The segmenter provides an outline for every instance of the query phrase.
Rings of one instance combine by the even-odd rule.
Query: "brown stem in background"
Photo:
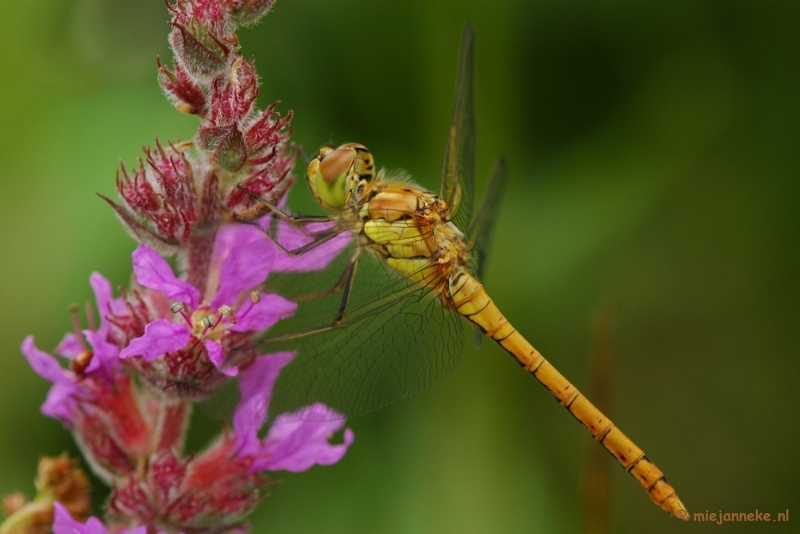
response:
[[[606,451],[592,443],[587,452],[587,460],[584,478],[584,525],[586,534],[606,534],[611,532],[611,474],[610,469],[612,461]],[[611,308],[599,306],[595,311],[592,321],[592,341],[589,363],[590,367],[588,393],[600,411],[611,417],[613,336],[614,332],[614,315]]]

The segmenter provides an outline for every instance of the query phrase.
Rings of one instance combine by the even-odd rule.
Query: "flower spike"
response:
[[[82,329],[76,307],[72,307],[73,327],[52,354],[39,349],[29,335],[20,348],[33,370],[53,385],[40,411],[60,421],[72,435],[95,474],[112,489],[102,522],[68,495],[48,500],[42,528],[58,534],[148,534],[168,532],[245,534],[245,518],[263,498],[273,470],[301,471],[340,460],[354,440],[342,417],[319,403],[303,409],[333,422],[308,422],[298,413],[266,417],[273,386],[282,367],[294,357],[293,353],[261,354],[258,342],[261,333],[294,313],[298,304],[264,290],[272,271],[324,269],[347,243],[337,238],[317,248],[310,257],[294,258],[265,238],[260,228],[235,222],[237,214],[265,215],[263,199],[279,204],[293,182],[292,170],[299,150],[290,143],[292,112],[279,113],[277,101],[263,110],[256,109],[259,86],[254,61],[242,58],[236,28],[256,21],[272,7],[274,0],[170,0],[172,66],[156,62],[159,86],[177,110],[198,116],[198,130],[191,141],[155,142],[133,168],[119,165],[116,182],[119,201],[103,196],[130,235],[140,243],[131,256],[135,280],[115,296],[110,282],[96,272],[90,278],[98,312],[87,306],[88,329]],[[241,397],[231,422],[205,450],[183,451],[193,405],[204,399],[238,375]],[[6,508],[17,511],[27,506],[18,495],[6,499]],[[285,231],[288,241],[305,238]]]

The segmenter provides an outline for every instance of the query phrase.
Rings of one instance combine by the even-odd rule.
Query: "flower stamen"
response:
[[[81,347],[84,352],[88,350],[84,341],[83,335],[81,327],[79,315],[78,316],[79,309],[78,305],[73,303],[69,307],[69,311],[71,315],[73,326],[74,333],[76,337],[79,342]]]
[[[238,317],[239,320],[244,317],[251,311],[255,304],[259,303],[261,301],[261,297],[260,292],[253,290],[250,294],[250,303],[245,303],[242,310]]]
[[[231,324],[237,324],[237,319],[234,313],[236,308],[224,305],[219,308],[219,312],[222,316],[226,317]]]
[[[193,326],[192,322],[190,318],[185,311],[185,308],[183,304],[177,302],[172,304],[170,308],[171,312],[175,314],[180,313],[189,327],[192,328]]]
[[[217,317],[213,314],[205,316],[200,323],[204,326],[204,330],[201,332],[201,336],[205,336],[208,332],[213,330],[222,320],[222,316]]]
[[[85,304],[85,310],[90,329],[93,332],[97,331],[97,326],[95,318],[94,311],[93,307],[91,303],[87,301]]]

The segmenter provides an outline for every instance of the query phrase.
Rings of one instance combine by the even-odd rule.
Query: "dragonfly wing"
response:
[[[507,182],[508,175],[506,162],[504,158],[499,158],[494,166],[488,187],[486,191],[480,208],[469,228],[465,238],[468,248],[471,252],[471,265],[476,277],[482,282],[487,264],[488,252],[500,204]],[[484,335],[480,330],[476,329],[474,335],[474,344],[476,348],[480,348]]]
[[[285,350],[297,351],[297,355],[281,372],[275,385],[269,409],[271,419],[283,413],[292,413],[320,402],[344,416],[362,415],[420,391],[439,381],[458,365],[464,349],[463,326],[459,314],[445,308],[437,296],[427,288],[394,271],[383,260],[364,250],[343,321],[339,326],[328,329],[341,301],[341,294],[300,302],[296,324],[287,326],[288,332],[271,331],[260,349],[264,354]],[[313,419],[318,412],[308,412]]]
[[[441,190],[440,194],[450,208],[451,219],[462,230],[466,230],[472,216],[474,192],[475,142],[474,95],[474,30],[471,24],[467,24],[464,28],[462,36],[455,104],[447,139],[443,164]]]
[[[495,163],[489,183],[480,208],[467,232],[465,240],[468,248],[471,252],[472,267],[478,280],[482,281],[486,269],[488,253],[502,197],[506,187],[508,179],[507,164],[505,158],[500,157]]]

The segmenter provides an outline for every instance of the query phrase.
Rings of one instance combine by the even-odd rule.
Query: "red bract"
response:
[[[120,219],[134,238],[146,242],[166,251],[178,245],[187,243],[202,211],[196,191],[193,165],[186,155],[187,144],[163,146],[157,142],[155,150],[147,150],[145,161],[140,160],[140,166],[131,175],[123,164],[117,177],[117,188],[124,207],[107,198],[103,197],[115,210]]]
[[[240,520],[254,508],[263,497],[262,489],[270,482],[265,474],[249,473],[250,460],[235,457],[231,440],[222,439],[198,456],[183,461],[169,453],[160,454],[153,458],[146,474],[134,474],[116,483],[108,506],[115,515],[131,524],[145,524],[169,531],[180,530],[197,534],[236,531],[241,529]]]
[[[237,217],[243,220],[252,220],[268,213],[270,209],[258,198],[263,198],[275,204],[282,198],[293,182],[291,172],[297,157],[297,150],[290,148],[286,148],[281,152],[274,150],[262,158],[263,162],[255,163],[248,169],[248,176],[241,182],[241,186],[232,189],[225,202],[225,208]]]
[[[117,185],[123,206],[107,199],[134,238],[166,253],[180,253],[193,281],[201,280],[207,267],[203,262],[218,224],[245,215],[250,218],[264,213],[256,199],[240,190],[239,186],[274,203],[280,200],[292,182],[291,171],[296,158],[296,151],[289,146],[291,111],[282,117],[275,102],[263,111],[257,111],[258,82],[253,63],[240,56],[238,39],[234,32],[238,24],[254,22],[269,10],[274,0],[178,0],[169,6],[173,16],[170,38],[174,60],[172,70],[158,60],[159,83],[170,101],[182,112],[198,115],[202,120],[192,143],[176,143],[147,152],[146,160],[131,174],[122,166]],[[190,250],[181,250],[180,245],[188,245]]]
[[[206,103],[206,96],[198,84],[177,64],[175,66],[175,71],[173,72],[163,65],[159,59],[157,63],[159,71],[158,78],[159,83],[169,99],[178,110],[184,113],[201,115],[205,113]]]
[[[226,78],[219,77],[214,80],[212,91],[210,112],[206,118],[209,126],[232,124],[240,125],[244,120],[248,118],[253,110],[253,105],[258,93],[258,88],[253,67],[239,56],[233,63]]]
[[[283,145],[291,135],[291,130],[287,131],[292,117],[291,110],[284,119],[275,109],[279,103],[277,101],[260,113],[246,131],[245,140],[250,150],[253,164],[267,163],[278,147]]]

